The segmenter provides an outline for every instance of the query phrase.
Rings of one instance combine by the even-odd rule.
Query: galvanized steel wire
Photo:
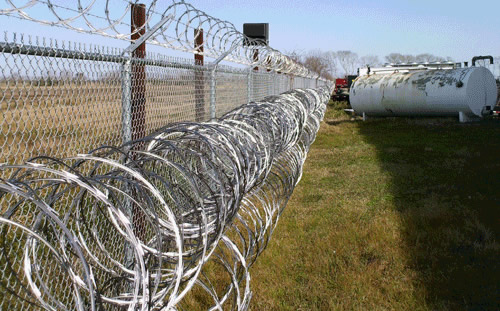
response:
[[[0,165],[1,176],[8,176],[0,180],[0,288],[1,308],[36,310],[122,310],[179,310],[202,306],[214,310],[230,309],[243,310],[248,308],[251,297],[249,268],[266,246],[278,219],[301,175],[303,163],[319,128],[331,91],[330,86],[316,89],[298,89],[243,105],[227,113],[216,121],[176,123],[142,139],[127,143],[119,147],[103,146],[86,153],[67,158],[36,157],[21,165]]]
[[[47,25],[61,27],[79,32],[101,35],[118,39],[131,41],[131,36],[145,31],[156,30],[147,41],[148,43],[168,48],[196,54],[202,54],[216,59],[229,52],[225,59],[232,62],[253,66],[258,66],[288,74],[318,78],[317,74],[310,71],[305,67],[284,54],[268,46],[256,45],[258,40],[248,38],[231,23],[212,16],[181,0],[165,1],[152,0],[116,1],[108,0],[104,1],[88,0],[71,1],[41,0],[22,1],[18,0],[5,0],[0,6],[0,15],[7,15]],[[131,25],[129,16],[133,5],[140,3],[145,3],[147,16],[145,25]],[[200,52],[195,46],[194,30],[203,29],[205,36],[204,51]],[[165,18],[169,20],[158,29],[154,28]],[[259,58],[254,58],[254,52],[259,49]],[[245,41],[253,44],[241,44]]]
[[[250,68],[238,68],[220,64],[215,71],[215,88],[211,87],[211,66],[196,65],[193,59],[183,59],[150,52],[142,59],[132,59],[145,66],[145,80],[135,83],[145,86],[145,105],[143,131],[125,122],[123,104],[125,97],[123,64],[132,58],[123,56],[120,49],[38,38],[26,35],[10,34],[3,37],[4,42],[0,42],[0,162],[18,163],[28,158],[40,155],[48,155],[60,158],[84,152],[102,144],[119,145],[131,139],[124,136],[125,128],[148,135],[170,123],[185,121],[207,121],[211,115],[210,104],[211,95],[215,92],[215,113],[217,118],[229,111],[250,101],[255,101],[296,88],[312,88],[330,83],[325,81],[264,71],[255,71]],[[135,117],[139,112],[131,111],[131,117]]]
[[[232,109],[246,103],[297,88],[311,88],[332,83],[327,81],[263,70],[257,71],[247,68],[237,68],[225,65],[218,65],[212,76],[212,66],[195,64],[194,60],[172,57],[156,53],[149,53],[140,59],[122,55],[121,49],[41,38],[13,33],[4,35],[0,44],[0,162],[17,163],[32,156],[43,155],[65,157],[88,150],[94,146],[105,144],[119,145],[131,139],[127,133],[141,133],[141,138],[170,123],[184,121],[206,121],[213,115],[220,116]],[[124,101],[133,102],[129,92],[125,91],[125,63],[130,62],[144,66],[145,79],[136,79],[133,85],[143,87],[145,94],[142,129],[130,120],[141,115],[140,111],[124,109]],[[216,100],[212,106],[212,96]]]
[[[128,21],[132,7],[139,1],[81,0],[75,2],[48,0],[5,0],[0,6],[0,14],[76,31],[131,41],[132,35],[145,31],[151,35],[146,43],[246,65],[246,69],[200,63],[149,53],[142,58],[132,55],[129,50],[112,49],[20,35],[0,42],[0,107],[2,111],[0,143],[0,162],[21,163],[20,158],[33,157],[26,163],[0,165],[0,309],[36,310],[136,310],[247,309],[252,295],[249,269],[266,246],[278,219],[300,177],[307,152],[314,139],[325,110],[332,83],[322,79],[285,55],[246,37],[230,23],[213,17],[182,1],[146,1],[146,25],[131,25]],[[141,83],[146,99],[141,130],[146,137],[115,147],[137,131],[123,102],[132,102],[126,87],[126,63],[143,65],[144,77],[133,81]],[[208,123],[208,97],[217,99],[210,115],[224,115]],[[195,46],[195,34],[201,28],[204,34],[203,52]],[[104,144],[88,153],[68,156]]]
[[[130,17],[132,8],[139,1],[111,0],[102,1],[88,0],[71,1],[49,0],[0,0],[0,18],[9,26],[8,16],[71,30],[129,41],[133,47],[132,35],[145,31],[151,35],[146,43],[191,53],[248,65],[248,68],[236,68],[225,65],[201,64],[192,60],[151,53],[138,57],[129,50],[43,38],[30,34],[4,33],[0,47],[0,162],[16,163],[29,157],[40,155],[66,157],[101,144],[115,145],[150,134],[166,124],[182,121],[202,121],[218,116],[245,103],[296,88],[309,88],[332,84],[268,46],[243,45],[244,40],[255,43],[259,40],[248,39],[230,23],[213,17],[183,1],[145,1],[147,19],[144,26],[131,24]],[[145,100],[140,109],[132,108],[134,87],[143,89]],[[195,31],[203,29],[203,49],[195,48]],[[131,67],[143,67],[144,77],[132,80]],[[158,28],[154,26],[166,18],[166,23]],[[254,57],[257,48],[259,57]]]

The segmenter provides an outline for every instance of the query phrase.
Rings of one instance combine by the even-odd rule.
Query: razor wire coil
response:
[[[211,310],[233,309],[247,310],[251,297],[249,268],[266,246],[278,219],[301,175],[303,162],[319,128],[331,91],[330,86],[316,89],[298,89],[243,105],[212,122],[183,122],[168,126],[147,137],[117,147],[103,146],[86,153],[67,158],[37,157],[18,165],[0,165],[1,176],[9,176],[0,180],[0,287],[3,293],[0,299],[0,306],[25,309],[66,310],[170,310],[190,309],[200,301]]]
[[[65,28],[78,32],[100,35],[122,40],[132,41],[131,36],[145,31],[149,31],[164,18],[169,17],[168,21],[156,31],[152,35],[147,41],[148,43],[176,50],[197,54],[202,54],[216,59],[229,52],[225,59],[232,62],[252,66],[261,66],[269,70],[311,78],[318,78],[318,75],[284,54],[266,45],[261,45],[259,40],[248,38],[231,23],[212,16],[196,8],[182,0],[165,1],[151,0],[139,2],[145,3],[146,21],[145,25],[134,25],[128,20],[134,5],[138,4],[139,0],[131,1],[124,0],[116,1],[108,0],[104,1],[88,0],[81,0],[72,2],[53,0],[4,0],[4,4],[0,6],[0,15],[6,15],[35,22],[41,24]],[[203,29],[205,38],[202,52],[196,48],[194,30]],[[258,60],[254,57],[256,48],[260,54]]]
[[[224,66],[201,66],[195,62],[148,54],[140,60],[119,50],[77,45],[15,36],[13,41],[0,42],[0,85],[2,92],[0,106],[6,113],[1,121],[0,159],[16,163],[21,155],[50,154],[34,157],[24,164],[0,164],[0,309],[37,310],[133,310],[248,309],[252,294],[249,269],[266,246],[282,211],[301,175],[303,163],[323,117],[331,84],[278,51],[247,38],[230,23],[213,17],[182,1],[149,1],[146,5],[146,22],[144,26],[132,25],[127,20],[138,1],[84,0],[73,2],[50,0],[6,0],[0,6],[0,14],[76,31],[130,41],[132,36],[145,31],[152,34],[146,43],[250,66],[248,71]],[[120,119],[120,105],[128,94],[123,89],[126,62],[143,63],[145,76],[142,82],[147,98],[143,138],[114,147],[128,136],[119,131],[135,124]],[[224,116],[212,122],[185,122],[189,120],[207,120],[203,103],[217,91],[217,111]],[[204,32],[203,52],[195,46],[195,29]],[[103,143],[108,143],[83,155],[67,156]],[[322,88],[287,91],[279,96],[267,96],[298,87],[314,87]],[[167,22],[153,33],[156,24],[166,18]],[[254,65],[268,70],[253,73]]]

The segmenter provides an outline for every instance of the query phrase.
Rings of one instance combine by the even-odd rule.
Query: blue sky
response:
[[[500,56],[500,0],[477,0],[473,1],[431,0],[382,0],[378,1],[358,0],[311,0],[297,1],[275,0],[188,0],[189,3],[213,16],[230,21],[241,30],[243,22],[270,22],[270,45],[275,48],[284,52],[289,52],[294,50],[303,51],[318,49],[324,51],[351,50],[361,55],[376,55],[382,58],[392,52],[408,54],[430,53],[444,57],[449,56],[458,61],[470,60],[474,55],[487,55]],[[84,41],[113,46],[126,46],[123,42],[114,42],[106,38],[77,34],[56,28],[46,27],[30,22],[1,16],[0,21],[1,28],[10,32],[16,31],[68,40]]]
[[[500,57],[500,0],[477,0],[473,1],[447,0],[401,0],[397,1],[393,0],[313,0],[297,1],[275,0],[233,0],[229,1],[213,0],[191,0],[191,4],[217,17],[231,21],[237,26],[245,22],[270,22],[270,45],[282,51],[318,49],[325,51],[334,50],[351,50],[361,55],[377,55],[382,57],[392,52],[408,54],[431,53],[442,57],[450,56],[457,61],[471,60],[472,56],[490,54]]]

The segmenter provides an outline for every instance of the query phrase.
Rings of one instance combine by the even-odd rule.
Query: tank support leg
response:
[[[461,110],[459,113],[459,122],[462,123],[478,121],[481,119],[479,117],[469,116],[464,113]]]
[[[362,117],[363,117],[363,121],[365,121],[369,118],[368,117],[365,112],[363,112]]]

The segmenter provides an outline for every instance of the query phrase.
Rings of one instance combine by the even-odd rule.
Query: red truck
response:
[[[333,101],[348,101],[349,99],[349,91],[352,84],[352,83],[357,76],[358,75],[348,75],[344,78],[340,78],[336,79],[335,84],[335,88],[333,93],[331,97]]]

